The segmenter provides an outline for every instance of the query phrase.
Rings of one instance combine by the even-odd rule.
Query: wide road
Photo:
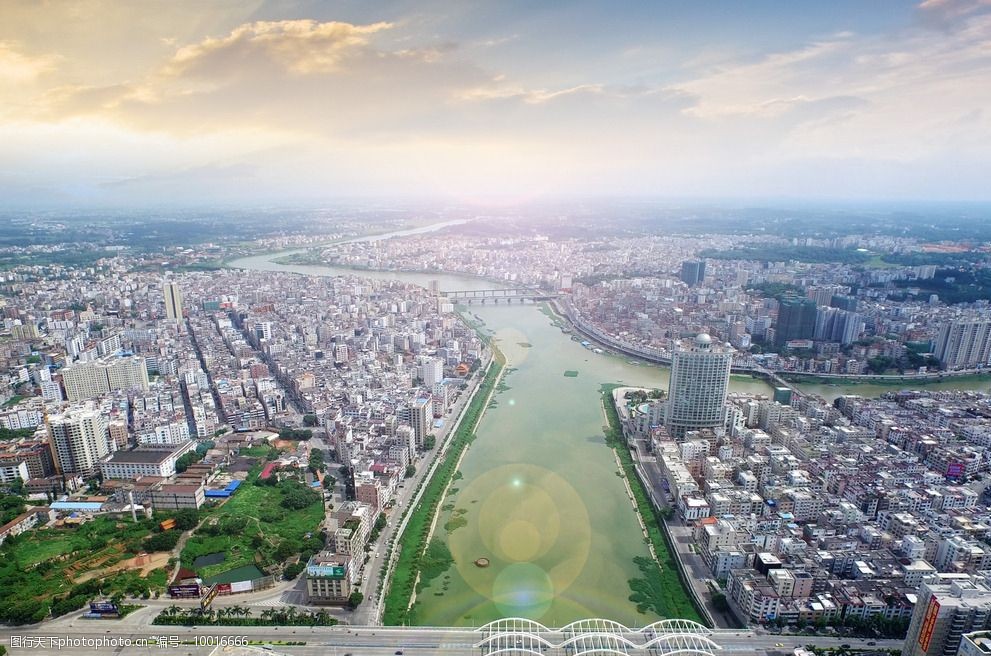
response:
[[[212,636],[238,637],[257,644],[271,643],[271,651],[301,655],[351,654],[355,656],[369,656],[394,653],[401,650],[405,655],[438,654],[481,656],[481,650],[475,647],[482,635],[469,628],[407,627],[199,627],[134,626],[128,619],[117,621],[84,620],[77,616],[48,623],[41,627],[9,628],[0,629],[0,643],[10,648],[12,639],[42,641],[45,646],[30,648],[13,648],[12,654],[67,653],[47,646],[49,638],[127,638],[133,641],[157,636],[176,637],[178,643],[207,640]],[[715,631],[711,637],[724,651],[745,654],[788,651],[809,644],[824,647],[838,647],[843,644],[864,648],[868,646],[866,641],[849,638],[765,635],[742,631]],[[175,648],[166,650],[156,646],[101,650],[82,648],[71,650],[81,654],[116,653],[125,656],[158,652],[189,654],[195,656],[209,654],[213,648],[182,644]],[[899,640],[877,640],[875,647],[887,649],[899,649],[903,642]],[[638,632],[625,635],[639,645],[645,640]],[[286,646],[280,642],[305,642],[305,645]],[[546,654],[552,656],[561,650],[549,649]]]

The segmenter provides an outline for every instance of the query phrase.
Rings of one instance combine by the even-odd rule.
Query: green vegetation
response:
[[[124,594],[149,598],[154,590],[164,589],[166,573],[162,570],[154,570],[144,577],[132,569],[94,576],[83,582],[76,582],[83,575],[110,567],[142,550],[146,539],[160,530],[156,521],[143,519],[136,523],[129,521],[122,522],[106,517],[99,517],[74,528],[54,528],[32,531],[8,538],[0,548],[0,589],[5,591],[0,603],[0,621],[18,624],[38,622],[50,615],[57,616],[80,608],[97,595]]]
[[[313,265],[320,266],[326,264],[319,249],[310,249],[305,251],[282,256],[274,259],[273,262],[284,265]]]
[[[435,540],[427,544],[430,525],[444,495],[444,491],[456,472],[456,465],[462,453],[475,438],[475,431],[488,399],[492,393],[504,366],[502,354],[495,350],[495,357],[473,399],[465,410],[457,430],[451,438],[447,454],[434,473],[426,482],[420,502],[412,511],[403,534],[397,537],[396,543],[401,549],[385,599],[383,625],[415,624],[415,607],[411,612],[410,603],[418,571],[424,578],[435,571],[442,572],[446,567],[439,568],[445,557],[438,547],[433,546],[435,541],[446,551],[446,544]]]
[[[383,513],[379,513],[369,535],[369,543],[372,544],[376,542],[381,532],[387,526],[387,516]]]
[[[927,252],[913,251],[900,253],[890,253],[882,255],[880,259],[885,263],[892,265],[913,266],[931,265],[944,266],[962,266],[987,260],[988,254],[978,251],[970,251],[955,253]]]
[[[26,504],[24,499],[17,495],[6,495],[0,494],[0,525],[3,525],[11,521],[26,511]]]
[[[251,609],[239,606],[205,610],[195,609],[186,609],[173,605],[162,611],[152,623],[158,625],[174,625],[197,626],[207,625],[234,626],[331,626],[338,624],[338,620],[332,617],[325,611],[301,611],[293,606],[266,609],[257,617],[251,615]]]
[[[312,448],[310,452],[308,463],[308,468],[311,473],[316,474],[319,472],[323,472],[326,470],[325,457],[323,451],[317,448]]]
[[[11,407],[15,405],[25,398],[23,395],[15,394],[3,404],[0,407]],[[28,358],[28,362],[32,362],[32,358],[36,358],[40,363],[40,358],[37,356],[32,356]],[[33,433],[33,429],[21,429],[30,431],[29,435]],[[0,430],[7,431],[10,429],[0,429]],[[0,437],[0,439],[8,439],[6,438]]]
[[[648,537],[660,562],[656,563],[650,559],[639,557],[634,560],[642,573],[642,577],[628,581],[632,592],[630,598],[641,612],[652,611],[663,617],[675,617],[704,622],[682,583],[676,561],[666,534],[662,528],[662,516],[654,507],[635,472],[633,460],[623,438],[619,417],[612,399],[612,391],[617,385],[603,385],[601,389],[602,401],[608,420],[606,434],[607,442],[617,454],[621,462],[640,514],[647,529]]]
[[[189,466],[198,462],[203,459],[207,451],[213,447],[215,443],[211,441],[207,441],[198,444],[194,451],[190,451],[179,458],[176,462],[176,469],[177,473],[185,472]]]
[[[257,458],[266,458],[272,449],[268,444],[262,444],[245,448],[239,449],[239,455]]]
[[[948,304],[968,303],[991,298],[991,268],[962,270],[954,269],[939,269],[932,280],[895,281],[896,286],[900,288],[918,288],[923,296],[931,294],[937,294],[940,300]],[[892,298],[902,298],[907,296],[907,292],[888,294]]]
[[[298,429],[284,428],[279,431],[279,439],[288,440],[301,440],[303,441],[311,439],[312,435],[312,430],[306,429]]]
[[[30,437],[34,434],[34,429],[29,428],[21,429],[9,429],[0,427],[0,441],[7,440],[13,440]]]
[[[258,482],[260,466],[256,466],[249,475],[248,479],[233,496],[211,515],[186,543],[180,557],[183,566],[190,567],[198,557],[216,553],[226,553],[225,561],[201,568],[197,573],[203,577],[214,576],[228,570],[247,565],[266,567],[289,560],[295,554],[304,554],[306,558],[323,547],[323,541],[317,532],[324,515],[324,508],[320,494],[294,479],[277,480],[273,475],[268,482]]]
[[[303,418],[303,425],[307,427],[314,427],[318,425],[318,419],[317,415],[313,414],[305,414]]]
[[[710,249],[701,251],[698,257],[712,259],[769,261],[776,262],[793,260],[809,263],[828,263],[863,264],[869,261],[872,257],[870,253],[853,249],[847,249],[803,246],[765,245],[745,246],[723,251],[719,251]]]
[[[788,283],[772,282],[767,282],[748,285],[745,291],[752,292],[757,292],[761,294],[765,297],[771,297],[779,300],[785,296],[804,295],[804,290],[802,287]]]

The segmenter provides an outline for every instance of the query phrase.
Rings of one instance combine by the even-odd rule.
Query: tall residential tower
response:
[[[733,349],[728,345],[715,344],[708,334],[699,334],[694,340],[677,342],[673,352],[668,397],[665,414],[665,426],[670,436],[677,440],[683,439],[686,432],[706,428],[717,428],[722,426],[725,420],[725,405],[732,362]]]

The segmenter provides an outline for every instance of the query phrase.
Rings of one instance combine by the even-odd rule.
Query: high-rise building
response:
[[[902,650],[903,656],[954,656],[961,645],[962,636],[966,633],[989,628],[991,624],[991,589],[984,579],[976,576],[963,578],[953,576],[940,578],[931,582],[924,582],[921,586]]]
[[[955,320],[942,325],[934,345],[934,353],[944,369],[958,369],[975,367],[981,365],[988,365],[991,358],[991,319],[982,319],[978,320]]]
[[[820,306],[817,311],[814,339],[821,341],[836,342],[843,344],[851,344],[858,338],[863,329],[863,319],[859,314],[838,309],[839,308]]]
[[[254,335],[259,340],[271,340],[272,332],[272,326],[271,322],[264,321],[266,322],[255,322],[253,328]]]
[[[858,308],[858,299],[854,296],[837,294],[832,296],[829,302],[829,305],[836,308],[852,312],[856,312]]]
[[[166,317],[171,320],[181,321],[183,317],[183,295],[177,283],[173,282],[164,282],[164,294]]]
[[[838,294],[841,294],[848,289],[839,285],[818,285],[816,286],[811,286],[806,289],[806,297],[815,301],[818,306],[825,306],[829,305],[833,297]]]
[[[409,420],[414,432],[416,446],[422,449],[432,423],[433,417],[432,401],[428,398],[418,398],[409,407]]]
[[[107,418],[93,408],[75,407],[57,415],[51,416],[48,423],[50,439],[57,466],[62,473],[89,476],[96,474],[99,469],[99,462],[112,451]]]
[[[148,389],[149,381],[145,359],[139,356],[128,356],[120,357],[113,356],[95,361],[79,362],[61,369],[62,380],[66,391],[66,396],[69,402],[94,398],[114,390]]]
[[[701,259],[682,262],[681,273],[681,280],[686,284],[690,286],[696,285],[704,281],[705,275],[705,262]]]
[[[721,427],[725,419],[725,404],[732,362],[733,349],[727,345],[714,344],[711,337],[706,334],[699,334],[694,340],[677,342],[673,352],[668,396],[665,413],[665,426],[672,437],[677,440],[682,439],[687,431]]]
[[[817,302],[811,299],[792,296],[782,298],[779,303],[777,323],[775,327],[775,345],[781,346],[791,340],[806,339],[812,339],[815,332],[817,309]]]
[[[443,382],[443,362],[436,358],[428,358],[423,361],[421,368],[422,373],[421,377],[425,386],[431,389],[438,383]]]

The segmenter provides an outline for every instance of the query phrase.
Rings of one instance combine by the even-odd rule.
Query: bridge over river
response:
[[[543,290],[528,288],[499,288],[494,289],[456,290],[440,292],[440,295],[454,302],[470,304],[479,300],[482,304],[491,301],[497,304],[502,300],[510,304],[514,299],[521,303],[525,301],[543,301],[556,299],[560,294]]]

